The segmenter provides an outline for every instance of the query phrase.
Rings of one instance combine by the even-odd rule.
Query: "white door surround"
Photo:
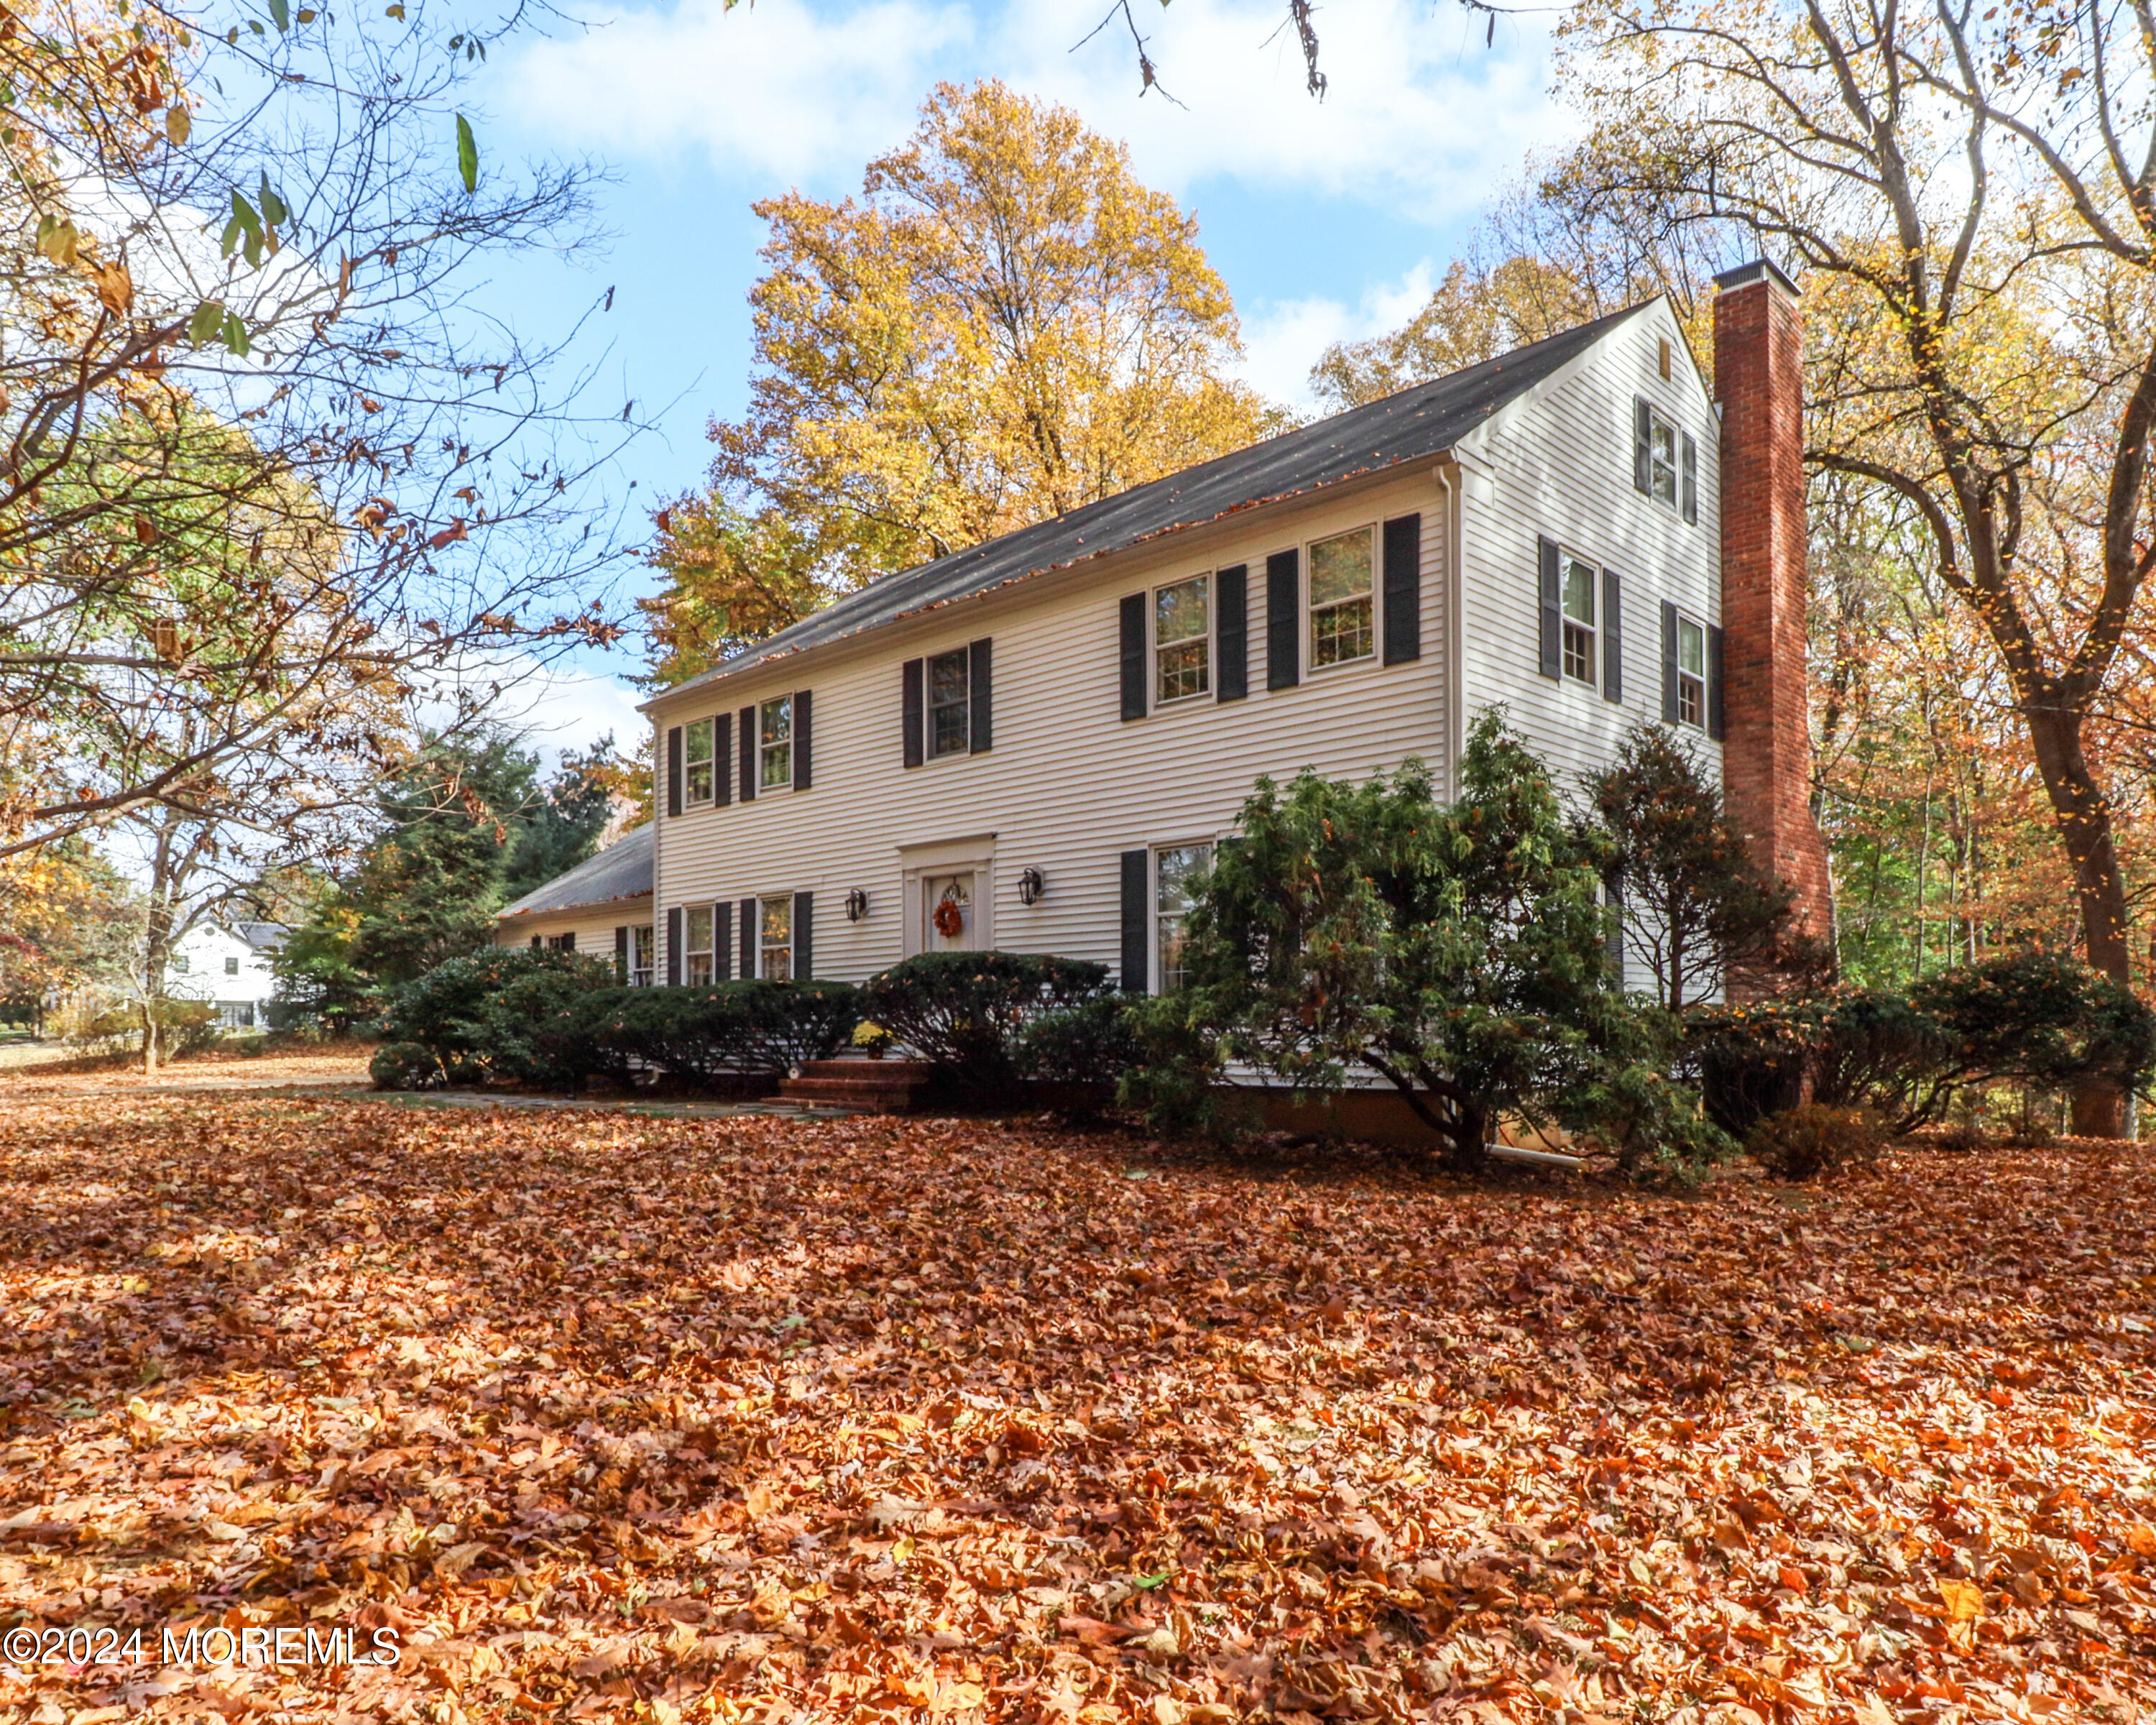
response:
[[[992,833],[968,838],[897,847],[903,885],[901,903],[905,906],[904,955],[942,950],[988,950],[994,946],[993,867],[995,834]],[[955,938],[941,933],[934,927],[935,908],[954,891],[961,898],[962,933]]]

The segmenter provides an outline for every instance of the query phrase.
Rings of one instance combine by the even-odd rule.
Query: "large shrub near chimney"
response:
[[[1459,1167],[1476,1168],[1502,1117],[1566,1130],[1605,1142],[1628,1168],[1690,1173],[1732,1147],[1666,1069],[1675,1021],[1625,997],[1611,973],[1609,919],[1599,895],[1611,849],[1599,830],[1564,817],[1546,767],[1493,711],[1477,721],[1462,761],[1462,796],[1445,805],[1419,762],[1354,785],[1304,774],[1284,788],[1263,780],[1242,809],[1238,839],[1220,848],[1185,928],[1188,988],[1148,1004],[1144,1019],[1155,1055],[1129,1087],[1168,1125],[1233,1064],[1254,1068],[1301,1093],[1327,1093],[1373,1076],[1396,1090]]]

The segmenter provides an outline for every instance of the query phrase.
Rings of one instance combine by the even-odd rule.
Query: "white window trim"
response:
[[[1705,736],[1707,730],[1708,705],[1710,696],[1707,657],[1710,628],[1704,619],[1680,606],[1676,608],[1677,631],[1676,664],[1679,695],[1677,726]],[[1682,631],[1687,623],[1700,630],[1702,653],[1702,669],[1697,675],[1683,669]],[[1682,693],[1684,683],[1689,678],[1698,684],[1698,719],[1691,721],[1682,717]]]
[[[686,721],[683,727],[683,805],[685,809],[706,807],[714,805],[717,771],[717,747],[716,719],[707,718]],[[697,725],[702,725],[711,738],[711,754],[705,763],[708,769],[708,785],[703,794],[698,796],[694,788],[694,762],[690,759],[689,751],[690,734]]]
[[[971,758],[973,737],[971,644],[970,641],[924,654],[921,658],[922,704],[921,721],[923,733],[921,739],[924,767]],[[934,751],[936,703],[933,700],[933,665],[936,660],[956,654],[963,656],[966,666],[967,747],[938,754]]]
[[[1219,660],[1217,640],[1218,608],[1218,569],[1199,571],[1155,584],[1148,593],[1149,670],[1150,674],[1149,701],[1154,711],[1214,700],[1217,695]],[[1159,593],[1201,578],[1206,582],[1206,626],[1204,634],[1164,644],[1158,639]],[[1187,646],[1202,640],[1206,649],[1206,688],[1189,694],[1168,698],[1161,696],[1160,656],[1164,650]]]
[[[630,942],[629,957],[629,983],[634,987],[649,987],[657,985],[658,928],[655,923],[630,925]],[[644,936],[646,949],[651,962],[644,968],[638,968],[638,936]]]
[[[717,947],[718,918],[732,912],[732,906],[713,903],[684,906],[682,913],[683,947],[680,966],[683,982],[685,985],[706,986],[716,981],[716,959]],[[709,944],[700,948],[693,943],[690,924],[691,916],[698,911],[705,911],[710,918]],[[691,974],[692,962],[700,957],[706,961],[708,973],[703,983],[696,983]]]
[[[772,979],[766,976],[765,957],[767,951],[785,951],[788,957],[788,981],[793,979],[793,954],[798,948],[798,932],[793,925],[797,906],[797,896],[791,891],[760,893],[755,896],[755,937],[752,952],[752,975],[755,979]],[[763,912],[766,903],[783,901],[788,919],[788,939],[783,945],[767,947],[763,939]]]
[[[1300,555],[1300,649],[1305,676],[1324,675],[1382,664],[1383,622],[1381,613],[1383,537],[1380,521],[1376,521],[1323,532],[1303,542]],[[1320,608],[1329,610],[1353,601],[1342,601],[1321,608],[1314,603],[1314,546],[1359,531],[1367,535],[1370,546],[1370,582],[1368,594],[1371,614],[1371,650],[1365,655],[1321,665],[1316,660],[1316,617]]]
[[[756,728],[756,740],[753,755],[757,778],[752,800],[792,791],[793,781],[792,750],[797,742],[792,705],[795,691],[788,691],[758,699],[751,705]],[[788,748],[788,773],[782,782],[767,785],[763,781],[763,768],[767,749],[777,746],[766,743],[762,737],[762,718],[764,706],[778,701],[788,702],[788,732],[784,746]]]
[[[1561,685],[1571,685],[1595,694],[1604,686],[1604,650],[1601,639],[1605,631],[1604,618],[1603,567],[1594,558],[1560,542],[1559,547],[1558,663]],[[1596,619],[1593,624],[1581,624],[1568,616],[1564,607],[1565,580],[1570,567],[1576,562],[1588,569],[1590,576],[1590,600]],[[1566,630],[1577,628],[1587,629],[1591,640],[1589,673],[1585,678],[1576,675],[1567,667],[1564,651]]]
[[[1160,860],[1163,851],[1204,846],[1217,859],[1219,839],[1210,834],[1154,840],[1147,845],[1147,941],[1150,992],[1157,995],[1166,993],[1163,953],[1161,939],[1161,922],[1164,914],[1160,908]]]
[[[1682,520],[1683,501],[1683,458],[1684,431],[1674,418],[1665,414],[1660,405],[1643,395],[1649,413],[1649,486],[1645,494],[1651,504],[1671,510],[1671,514]],[[1671,496],[1666,501],[1657,495],[1652,485],[1655,465],[1655,433],[1657,429],[1667,429],[1671,437]]]

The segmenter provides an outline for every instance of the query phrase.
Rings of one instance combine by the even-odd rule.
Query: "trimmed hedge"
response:
[[[860,991],[863,1011],[939,1070],[938,1075],[959,1096],[981,1103],[1008,1100],[1019,1080],[1031,1076],[1101,1078],[1117,1069],[1100,1065],[1122,1032],[1119,999],[1111,988],[1105,964],[1052,957],[992,951],[925,952],[871,978]]]
[[[1686,1021],[1690,1050],[1710,1112],[1723,1129],[1743,1137],[1762,1119],[1794,1108],[1810,1076],[1811,1102],[1825,1107],[1869,1109],[1896,1136],[1939,1118],[1958,1091],[2007,1081],[2062,1090],[2093,1078],[2135,1090],[2146,1084],[2156,1060],[2156,1017],[2136,996],[2070,956],[2030,950],[1943,972],[1907,993],[1856,988],[1697,1011]]]
[[[592,1045],[588,1070],[625,1077],[639,1061],[662,1067],[685,1081],[704,1086],[743,1075],[783,1073],[808,1060],[829,1057],[845,1042],[860,1016],[858,992],[848,984],[817,982],[786,983],[747,980],[703,986],[610,989],[589,1002],[578,1019],[577,1030]]]

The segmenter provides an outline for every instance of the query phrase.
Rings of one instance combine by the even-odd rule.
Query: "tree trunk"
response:
[[[155,998],[145,998],[142,1008],[144,1038],[142,1054],[142,1071],[146,1076],[155,1076],[159,1066],[158,1029]]]
[[[2082,747],[2081,713],[2061,707],[2023,704],[2038,764],[2073,871],[2087,960],[2091,966],[2124,987],[2131,985],[2126,896],[2108,803],[2089,768]],[[2123,1091],[2109,1081],[2088,1081],[2077,1088],[2072,1099],[2072,1129],[2077,1136],[2117,1137],[2122,1128]]]

